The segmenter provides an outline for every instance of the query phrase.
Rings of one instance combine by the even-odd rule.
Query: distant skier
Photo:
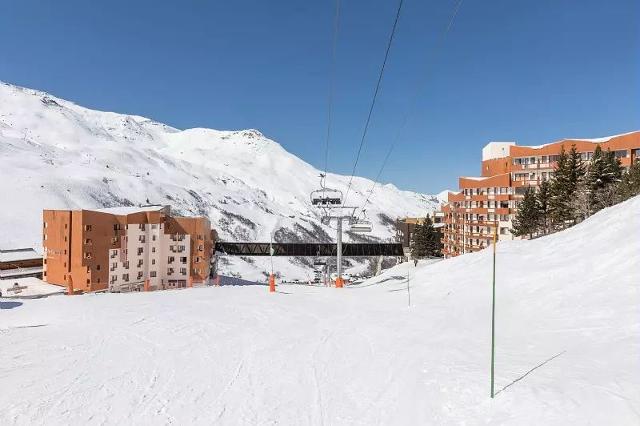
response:
[[[414,267],[417,267],[418,261],[418,259],[414,259]]]

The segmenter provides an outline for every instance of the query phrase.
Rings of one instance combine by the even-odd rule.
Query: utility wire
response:
[[[426,79],[417,83],[418,88],[414,93],[408,109],[406,110],[399,128],[385,156],[382,164],[378,172],[361,210],[363,212],[369,202],[389,159],[408,121],[411,112],[414,108],[416,102],[420,94],[426,85],[428,79]],[[446,37],[449,32],[458,13],[463,0],[458,0],[452,14],[444,31],[439,38],[435,49],[437,54],[442,46]]]
[[[388,57],[395,34],[401,11],[404,0],[400,0],[398,5],[393,27],[388,42],[383,62],[379,74],[374,93],[361,139],[346,192],[343,203],[345,204],[352,184],[356,169],[366,137],[372,114],[380,87]]]
[[[325,183],[328,167],[328,161],[329,145],[331,133],[333,102],[334,93],[335,77],[336,59],[337,41],[339,29],[340,7],[340,0],[336,0],[336,5],[333,26],[333,33],[332,48],[330,70],[328,100],[327,123],[324,162],[324,167]]]

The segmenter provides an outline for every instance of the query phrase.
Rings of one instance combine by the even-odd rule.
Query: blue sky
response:
[[[540,144],[566,137],[597,137],[640,129],[640,3],[636,0],[538,0],[464,1],[444,43],[437,44],[457,0],[406,0],[357,174],[374,177],[406,114],[408,120],[381,180],[403,188],[432,193],[457,186],[457,176],[479,174],[481,147],[490,140],[514,140],[521,144]],[[88,107],[147,116],[179,128],[206,127],[221,129],[256,128],[320,169],[323,163],[334,0],[204,1],[60,1],[10,0],[0,3],[0,80],[46,91]],[[397,4],[395,0],[343,0],[337,54],[333,135],[330,148],[330,171],[350,174]],[[413,109],[410,104],[418,87],[422,87]]]

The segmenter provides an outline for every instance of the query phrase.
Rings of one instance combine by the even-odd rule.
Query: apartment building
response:
[[[443,240],[443,255],[449,257],[480,250],[491,244],[495,228],[500,240],[514,238],[510,231],[517,207],[527,188],[536,188],[553,174],[558,157],[563,147],[568,151],[573,144],[587,163],[592,157],[595,147],[599,144],[604,151],[611,150],[621,160],[622,166],[628,168],[636,159],[640,158],[640,131],[605,138],[587,140],[567,139],[540,146],[519,146],[514,142],[491,142],[482,149],[481,177],[459,177],[459,192],[449,193],[447,202],[442,206],[441,211],[444,215]]]
[[[95,291],[108,290],[113,292],[177,288],[206,283],[209,277],[215,234],[206,217],[182,217],[171,214],[170,206],[143,206],[85,210],[43,210],[43,279],[49,283],[69,287],[75,291]]]

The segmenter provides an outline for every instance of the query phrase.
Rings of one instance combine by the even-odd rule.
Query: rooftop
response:
[[[17,249],[12,249],[0,250],[0,262],[12,262],[25,260],[40,259],[42,258],[42,255],[37,252],[32,248],[19,248]]]
[[[159,211],[167,207],[163,205],[147,205],[145,206],[130,206],[114,207],[98,209],[86,209],[88,210],[116,215],[127,215],[142,212],[150,212]]]

